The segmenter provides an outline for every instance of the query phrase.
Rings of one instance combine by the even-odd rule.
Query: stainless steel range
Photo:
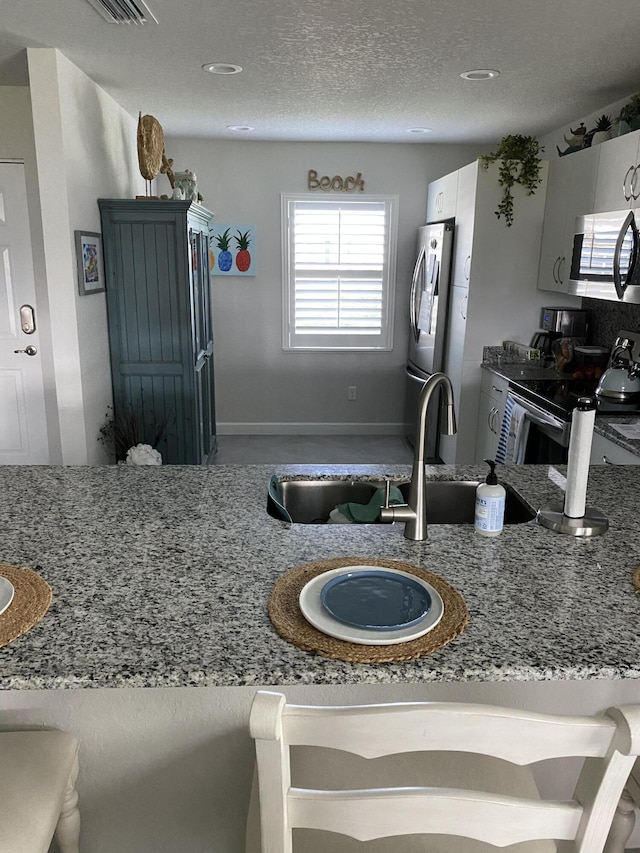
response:
[[[605,381],[610,370],[624,372],[626,377],[629,373],[631,378],[625,387],[635,388],[634,378],[640,371],[640,333],[621,331],[612,352],[609,368],[599,381],[575,378],[571,375],[559,377],[557,373],[548,378],[510,381],[508,397],[524,410],[529,425],[522,461],[533,464],[566,463],[573,411],[577,407],[579,399],[587,397],[596,400],[597,417],[617,414],[622,415],[640,411],[640,394],[607,394],[607,388],[613,383]]]

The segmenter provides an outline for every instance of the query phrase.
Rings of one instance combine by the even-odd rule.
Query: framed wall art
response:
[[[210,236],[210,254],[209,263],[211,276],[255,276],[255,225],[217,224],[212,229]]]
[[[79,292],[81,296],[105,291],[105,282],[102,249],[101,234],[92,232],[78,230],[74,232],[75,238]]]

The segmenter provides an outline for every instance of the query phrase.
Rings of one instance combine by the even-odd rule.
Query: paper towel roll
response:
[[[596,410],[594,402],[587,398],[580,398],[578,406],[573,412],[568,455],[567,480],[564,507],[564,515],[573,518],[580,518],[585,515],[587,486],[592,441]]]

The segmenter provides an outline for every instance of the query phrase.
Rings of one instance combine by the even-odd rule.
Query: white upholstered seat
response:
[[[77,853],[80,824],[75,783],[78,772],[78,744],[73,736],[65,732],[54,730],[0,732],[0,853],[47,853],[54,834],[61,853]]]
[[[517,851],[570,851],[574,853],[602,853],[618,801],[640,746],[640,706],[623,706],[596,717],[548,715],[491,706],[456,703],[402,703],[382,705],[319,707],[289,705],[282,694],[259,690],[251,707],[250,732],[255,741],[259,792],[262,853],[316,853],[320,851],[438,851],[485,851],[517,843]],[[530,765],[539,760],[585,756],[573,799],[561,802],[541,800]],[[291,783],[291,747],[303,746],[348,752],[360,756],[344,781],[336,766],[320,783],[310,782],[315,762],[307,757],[304,787]],[[394,755],[396,774],[392,782],[356,783],[357,774],[383,757]],[[409,753],[418,753],[424,771],[419,781],[402,777],[402,763]]]

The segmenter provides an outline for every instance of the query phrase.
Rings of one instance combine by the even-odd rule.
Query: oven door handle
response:
[[[538,406],[530,401],[523,398],[509,389],[508,396],[512,399],[526,411],[528,417],[531,421],[555,428],[562,432],[565,429],[566,423]]]

